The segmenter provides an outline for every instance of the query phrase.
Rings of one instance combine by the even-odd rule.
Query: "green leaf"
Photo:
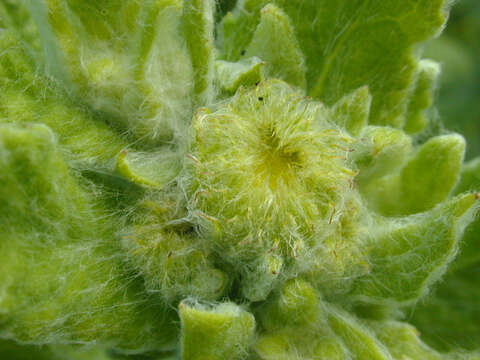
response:
[[[0,28],[14,30],[28,46],[30,52],[35,53],[36,57],[41,57],[41,45],[37,28],[29,13],[24,1],[10,0],[3,0],[0,4]],[[38,59],[39,63],[40,59]]]
[[[214,83],[215,67],[214,26],[215,0],[184,0],[183,18],[184,30],[184,34],[189,50],[194,72],[195,80],[194,92],[196,99],[196,105],[209,105],[214,99],[214,91],[213,87]]]
[[[440,74],[440,68],[439,64],[431,60],[421,60],[419,63],[419,69],[416,82],[415,87],[409,102],[407,111],[405,127],[405,131],[409,133],[417,133],[423,130],[428,124],[427,111],[433,103],[433,93],[436,87],[438,78]]]
[[[419,65],[418,53],[417,49],[420,43],[438,34],[447,18],[449,1],[441,0],[409,0],[400,2],[395,0],[343,0],[334,2],[327,0],[274,0],[270,2],[284,11],[289,17],[306,60],[308,94],[320,98],[328,104],[333,104],[345,95],[364,85],[368,85],[373,96],[370,124],[402,127],[405,121],[405,114]],[[231,61],[237,60],[241,49],[246,49],[260,20],[260,11],[269,1],[245,0],[238,3],[236,9],[224,19],[221,30],[225,57]]]
[[[254,338],[255,324],[255,319],[252,315],[235,304],[231,303],[222,303],[210,308],[202,305],[190,305],[183,301],[179,306],[180,316],[182,325],[181,352],[181,356],[182,360],[197,360],[201,359],[218,360],[230,359],[235,360],[245,359],[247,355]]]
[[[220,60],[216,60],[216,77],[223,91],[232,94],[241,86],[254,86],[261,82],[264,78],[264,69],[263,71],[264,63],[258,57],[252,57],[251,58],[243,59],[237,62],[231,62]]]
[[[432,138],[418,148],[416,152],[399,173],[387,176],[375,182],[369,184],[364,193],[371,207],[382,214],[387,216],[406,215],[426,211],[443,201],[449,196],[459,179],[465,151],[465,139],[459,135],[454,134],[439,136]]]
[[[350,352],[341,339],[330,333],[327,335],[322,332],[329,326],[325,324],[325,328],[319,331],[316,328],[317,334],[303,330],[302,328],[288,328],[277,333],[262,335],[257,342],[255,346],[255,353],[259,359],[266,360],[292,360],[290,359],[301,360],[317,359],[340,360],[349,359]]]
[[[372,99],[368,87],[364,86],[346,95],[333,106],[330,111],[330,117],[331,121],[346,129],[349,133],[355,136],[359,135],[363,129],[367,126],[369,117]]]
[[[207,301],[213,301],[218,299],[224,294],[228,284],[227,276],[213,266],[208,253],[202,250],[201,245],[196,237],[188,234],[180,234],[153,223],[154,224],[145,224],[137,226],[124,237],[122,243],[131,263],[142,277],[147,291],[154,293],[167,304],[177,303],[181,300],[187,298],[195,298]],[[159,222],[158,217],[155,221]],[[163,227],[167,227],[164,223]]]
[[[458,250],[458,244],[466,227],[472,222],[477,208],[477,196],[473,194],[466,194],[452,199],[439,205],[429,212],[404,218],[387,220],[383,227],[380,223],[371,237],[370,249],[368,250],[371,267],[370,273],[358,279],[354,287],[349,299],[369,303],[390,305],[391,304],[409,304],[415,301],[421,296],[426,294],[430,286],[444,274],[448,265],[454,258]]]
[[[394,321],[385,321],[381,322],[369,322],[370,327],[373,329],[378,337],[388,348],[393,357],[398,360],[407,359],[438,360],[445,359],[443,355],[430,348],[420,340],[420,332],[410,325],[405,323]],[[437,325],[434,321],[431,326],[434,327]]]
[[[163,188],[177,176],[181,169],[181,162],[179,154],[167,148],[162,148],[154,152],[133,152],[125,150],[118,155],[116,161],[116,169],[118,173],[134,183],[148,187],[159,189]]]
[[[258,260],[242,273],[241,288],[242,286],[242,293],[245,298],[253,302],[266,300],[271,291],[274,289],[278,282],[279,275],[283,269],[284,261],[282,257],[276,254],[266,254],[262,256],[259,256]]]
[[[35,64],[33,59],[26,49],[19,36],[15,31],[9,30],[2,30],[0,33],[0,84],[2,87],[9,86],[23,86],[23,89],[29,92],[33,89],[39,89],[39,85],[35,83]]]
[[[319,304],[319,296],[309,283],[300,279],[291,279],[285,283],[278,294],[263,308],[262,307],[260,316],[262,320],[262,325],[269,330],[273,330],[287,326],[310,327],[314,325],[320,318],[322,314]]]
[[[175,336],[175,327],[169,324],[172,313],[149,300],[137,282],[131,280],[123,264],[123,256],[116,245],[114,216],[108,216],[78,183],[64,162],[51,130],[42,124],[24,125],[0,124],[0,253],[0,272],[2,276],[0,287],[0,337],[13,337],[19,341],[31,344],[64,343],[105,343],[115,347],[136,351],[143,351],[171,346]]]
[[[353,353],[356,359],[361,360],[389,360],[391,357],[388,351],[382,343],[378,340],[373,332],[365,326],[359,322],[351,315],[338,309],[332,307],[329,314],[328,321],[329,324],[338,337],[345,343],[351,353]]]
[[[245,52],[245,57],[256,56],[265,61],[265,70],[268,77],[281,79],[304,90],[306,86],[306,74],[305,61],[294,33],[294,30],[287,15],[279,8],[273,4],[269,4],[261,10],[261,17],[252,39]]]
[[[391,127],[367,126],[359,136],[359,141],[356,145],[352,154],[353,159],[358,168],[359,173],[356,179],[360,184],[362,189],[368,183],[379,179],[393,172],[405,164],[412,151],[412,139],[402,131]]]
[[[110,118],[111,122],[125,127],[136,136],[144,136],[144,140],[157,141],[171,138],[184,128],[191,115],[194,72],[189,51],[183,40],[182,15],[183,2],[179,0],[148,0],[141,3],[133,0],[119,2],[115,1],[51,0],[40,1],[28,0],[30,12],[38,26],[46,60],[46,73],[60,80],[69,92],[95,110]]]
[[[67,156],[81,168],[90,167],[105,167],[128,143],[126,138],[119,135],[100,118],[87,111],[69,98],[67,94],[52,83],[37,75],[34,61],[19,39],[17,35],[9,31],[5,31],[0,34],[0,88],[2,92],[0,99],[0,123],[15,123],[19,124],[38,123],[46,124],[55,132],[62,147],[67,150]]]
[[[459,347],[470,350],[479,350],[480,336],[480,244],[479,236],[480,228],[480,219],[477,213],[475,219],[467,228],[463,237],[459,254],[451,266],[448,273],[432,294],[421,303],[416,305],[411,311],[411,320],[420,330],[424,339],[433,346],[443,351],[450,351]],[[480,189],[480,159],[474,159],[463,166],[461,179],[456,188],[454,193],[461,193],[465,191],[474,191]]]
[[[219,26],[217,30],[219,36],[217,41],[219,46],[222,51],[221,57],[226,60],[234,62],[240,60],[245,55],[247,47],[251,41],[256,28],[260,20],[260,10],[270,2],[267,0],[260,0],[256,2],[252,1],[239,1],[234,9],[226,14]],[[243,10],[247,13],[242,14]]]

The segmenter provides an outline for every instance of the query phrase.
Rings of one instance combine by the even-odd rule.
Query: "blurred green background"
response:
[[[435,104],[440,123],[447,129],[462,133],[467,139],[467,159],[480,155],[480,0],[459,0],[454,7],[447,27],[441,37],[428,44],[424,57],[432,58],[442,64],[442,72]]]

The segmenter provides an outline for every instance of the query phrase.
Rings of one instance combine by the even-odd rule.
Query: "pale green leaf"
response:
[[[412,151],[412,139],[402,131],[391,127],[367,126],[359,136],[359,141],[356,145],[354,150],[352,156],[358,168],[359,173],[356,179],[363,188],[364,184],[381,178],[393,172],[405,164]]]
[[[356,136],[360,135],[363,128],[367,126],[370,113],[372,99],[368,87],[364,86],[351,93],[346,95],[337,102],[335,104],[330,111],[330,117],[331,121],[346,129],[349,133]]]
[[[15,34],[6,30],[0,34],[0,88],[2,92],[0,99],[0,123],[42,123],[47,125],[57,134],[59,142],[66,150],[69,158],[79,164],[80,167],[105,167],[121,150],[127,146],[127,139],[108,126],[104,121],[87,111],[69,98],[66,92],[60,89],[52,83],[37,75],[34,61]]]
[[[400,2],[396,0],[343,0],[339,1],[319,0],[274,0],[270,2],[276,5],[288,15],[293,25],[300,47],[306,58],[308,94],[319,97],[328,104],[333,104],[345,95],[362,86],[369,85],[373,98],[369,123],[399,127],[403,126],[411,89],[418,71],[419,61],[417,49],[421,43],[439,33],[447,18],[450,1],[440,0],[409,0]],[[260,11],[269,1],[246,0],[238,2],[236,9],[226,17],[222,25],[222,34],[224,53],[227,59],[232,61],[238,59],[241,49],[246,49],[260,20]]]
[[[433,93],[436,87],[438,78],[440,74],[440,68],[439,64],[431,60],[421,60],[419,63],[419,69],[416,82],[415,83],[415,88],[410,99],[407,111],[405,127],[405,131],[409,133],[417,133],[423,130],[428,124],[427,110],[430,108],[433,103]]]
[[[379,339],[386,345],[394,358],[398,360],[409,359],[436,360],[440,360],[445,358],[443,355],[430,348],[420,340],[420,332],[412,326],[408,324],[396,321],[391,321],[373,322],[369,322],[370,327],[374,330]],[[438,325],[434,322],[432,322],[432,328]]]
[[[465,139],[459,135],[453,134],[451,135],[444,135],[432,138],[418,148],[415,153],[398,173],[390,175],[368,185],[368,188],[364,189],[364,193],[371,207],[384,215],[392,216],[412,214],[428,210],[446,199],[451,193],[460,178],[460,173],[465,151]]]
[[[477,201],[475,193],[459,196],[439,205],[434,209],[426,213],[407,217],[401,220],[387,220],[385,225],[379,225],[371,236],[371,243],[368,251],[371,268],[370,273],[358,279],[350,296],[352,300],[356,299],[362,302],[378,304],[405,304],[415,302],[421,296],[426,294],[430,286],[440,278],[445,272],[449,263],[453,260],[458,250],[458,246],[465,229],[472,221],[477,207]]]
[[[245,359],[254,338],[255,322],[254,316],[235,304],[231,303],[222,303],[216,306],[210,308],[202,305],[191,305],[183,301],[179,306],[180,315],[182,326],[182,335],[181,342],[182,352],[181,356],[182,360],[196,360],[200,359],[219,360],[229,359],[234,360],[238,360]]]
[[[241,86],[255,86],[264,79],[264,70],[263,72],[264,63],[258,57],[250,57],[252,58],[243,59],[237,62],[229,62],[222,60],[216,60],[216,74],[217,80],[223,90],[228,93],[232,94]]]
[[[297,40],[292,26],[287,15],[279,8],[272,4],[269,4],[261,10],[261,18],[253,36],[252,40],[246,49],[245,57],[256,56],[265,61],[265,70],[268,77],[278,78],[302,89],[306,88],[306,74],[305,61]]]
[[[213,101],[215,93],[213,88],[215,71],[214,24],[215,0],[184,0],[183,20],[184,28],[184,34],[190,54],[191,59],[194,71],[195,83],[194,89],[196,105],[208,105]]]
[[[0,124],[0,215],[0,272],[2,276],[0,287],[0,333],[26,343],[35,344],[62,343],[79,343],[92,344],[102,342],[120,348],[141,351],[171,346],[175,334],[175,327],[167,325],[167,319],[171,318],[169,311],[153,303],[141,291],[139,284],[128,279],[130,275],[125,271],[121,255],[115,245],[115,222],[100,209],[90,194],[81,187],[64,162],[52,132],[44,125],[24,125]]]
[[[27,0],[30,12],[38,26],[46,60],[46,73],[60,80],[69,92],[93,109],[109,117],[112,122],[125,127],[136,136],[144,136],[143,140],[158,141],[168,139],[184,129],[191,115],[194,75],[190,53],[183,40],[182,19],[183,2],[179,0],[148,0],[141,3],[135,0],[94,2],[79,0],[47,0],[43,1]]]
[[[152,188],[161,189],[174,179],[180,171],[182,164],[179,154],[167,148],[162,148],[154,152],[133,152],[125,150],[118,155],[116,161],[116,168],[117,172],[129,180],[137,184]]]
[[[347,347],[353,354],[355,359],[362,360],[389,360],[393,359],[385,346],[378,340],[373,332],[365,326],[359,322],[354,317],[347,313],[333,307],[329,311],[328,323],[339,338],[345,343]]]

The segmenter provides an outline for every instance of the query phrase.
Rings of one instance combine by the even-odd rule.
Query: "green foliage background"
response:
[[[442,72],[436,104],[440,118],[446,128],[463,134],[467,140],[467,159],[480,154],[480,2],[476,0],[460,0],[453,8],[447,27],[441,37],[428,45],[424,56],[439,61],[442,65]]]
[[[442,72],[435,107],[438,118],[437,125],[444,130],[461,133],[467,140],[467,160],[480,156],[480,2],[476,0],[461,0],[454,7],[447,27],[441,37],[435,40],[427,46],[425,57],[431,58],[442,63]],[[477,215],[477,221],[467,229],[463,248],[449,273],[433,292],[426,302],[419,303],[411,311],[411,320],[422,334],[422,338],[435,347],[447,351],[458,346],[467,349],[476,349],[480,341],[480,307],[478,301],[480,294],[480,261],[471,258],[478,249],[480,242],[480,221]],[[477,169],[477,160],[469,164]],[[457,191],[464,190],[460,184]],[[430,325],[435,321],[435,326]]]

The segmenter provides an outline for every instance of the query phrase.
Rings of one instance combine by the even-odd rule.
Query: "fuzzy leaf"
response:
[[[116,168],[117,172],[129,180],[137,184],[159,189],[161,189],[174,179],[181,169],[181,163],[178,154],[168,149],[162,148],[155,152],[132,152],[125,150],[118,155],[116,161]]]
[[[365,326],[358,322],[355,318],[348,314],[335,308],[331,308],[328,320],[329,324],[338,337],[341,338],[348,348],[354,355],[357,360],[390,360],[392,358],[385,346],[378,340],[372,331]]]
[[[115,240],[112,221],[95,206],[90,195],[83,190],[71,174],[56,147],[56,141],[51,131],[45,125],[22,125],[0,124],[0,231],[0,272],[2,276],[0,287],[0,337],[13,337],[21,341],[35,344],[58,343],[88,343],[105,342],[121,348],[138,351],[171,346],[176,327],[168,325],[169,311],[155,305],[145,306],[149,301],[138,285],[127,280],[128,275],[122,268],[122,258],[112,244]]]
[[[269,254],[259,257],[259,258],[255,265],[251,266],[252,269],[247,270],[242,278],[241,284],[244,297],[253,302],[266,300],[268,296],[278,282],[279,275],[283,269],[284,261],[281,256]]]
[[[195,84],[194,89],[196,105],[208,105],[214,100],[214,94],[213,88],[215,65],[214,32],[214,22],[215,0],[184,0],[183,20],[184,26],[184,35],[190,52],[190,56],[194,70]]]
[[[465,349],[474,350],[479,350],[480,338],[480,257],[480,219],[477,212],[474,222],[466,229],[459,254],[452,264],[446,277],[438,286],[430,297],[412,309],[411,321],[418,327],[427,342],[443,351],[448,351],[460,346]],[[461,179],[454,192],[461,193],[465,191],[475,191],[480,189],[480,159],[474,159],[463,166]],[[431,326],[434,322],[435,326]]]
[[[372,99],[368,87],[365,86],[358,89],[342,98],[332,107],[330,117],[331,117],[331,121],[346,129],[349,133],[356,136],[360,134],[364,127],[367,126],[369,117]]]
[[[151,0],[140,2],[133,0],[118,2],[114,1],[52,0],[28,0],[29,9],[38,26],[46,60],[47,74],[52,75],[61,81],[68,91],[114,122],[125,127],[136,135],[155,141],[170,137],[183,128],[191,115],[192,86],[195,71],[192,67],[191,57],[188,49],[181,40],[182,10],[183,4],[182,0]]]
[[[386,345],[394,358],[399,360],[406,359],[438,360],[445,359],[442,355],[436,351],[430,348],[420,340],[420,333],[412,326],[404,323],[393,321],[385,321],[383,322],[370,322],[369,324],[374,330],[379,339]],[[438,324],[432,322],[432,327],[434,327]]]
[[[287,326],[304,326],[308,327],[313,325],[320,318],[321,313],[318,296],[316,292],[310,284],[305,281],[297,279],[291,279],[282,288],[280,292],[261,312],[262,324],[267,330],[273,330]]]
[[[189,305],[184,302],[179,305],[182,327],[182,337],[181,341],[182,351],[182,360],[197,360],[201,359],[218,360],[230,359],[235,360],[245,359],[249,348],[252,342],[255,328],[255,321],[254,316],[234,304],[230,303],[220,304],[210,309],[199,305]]]
[[[416,81],[414,90],[409,103],[406,118],[405,131],[409,133],[417,133],[423,130],[428,124],[428,120],[426,112],[433,102],[433,95],[440,72],[440,68],[439,64],[431,60],[421,60],[419,63],[419,69],[417,81]]]
[[[265,61],[265,69],[267,76],[280,79],[300,88],[305,88],[306,84],[306,76],[305,61],[295,36],[294,31],[289,19],[281,9],[272,4],[269,4],[261,10],[261,17],[252,39],[246,50],[245,57],[256,56]]]
[[[365,183],[377,180],[393,172],[405,164],[412,151],[412,141],[410,137],[400,130],[389,127],[367,126],[360,135],[360,141],[356,145],[355,150],[352,156],[359,170],[359,174],[356,179],[363,187]]]
[[[10,0],[3,0],[0,4],[0,28],[5,29],[14,30],[28,46],[29,50],[37,55],[37,61],[41,62],[41,45],[37,28],[26,7],[24,1]]]
[[[364,192],[371,206],[382,214],[390,216],[411,214],[421,212],[430,209],[447,198],[452,191],[459,179],[465,151],[465,141],[462,136],[454,134],[435,137],[429,140],[418,149],[414,155],[400,171],[399,173],[385,177],[376,182],[372,182]]]
[[[419,64],[419,59],[415,53],[418,44],[438,34],[446,20],[450,1],[440,0],[411,0],[399,2],[395,0],[354,0],[331,1],[325,0],[274,0],[270,2],[283,10],[290,18],[302,50],[306,58],[308,94],[320,98],[328,104],[333,104],[345,95],[362,86],[368,85],[373,97],[370,123],[403,127],[408,102]],[[240,55],[239,49],[246,49],[260,20],[260,10],[270,1],[245,0],[238,2],[236,9],[225,19],[222,27],[224,51],[227,60],[236,61]]]
[[[258,57],[250,57],[252,58],[243,59],[237,62],[229,62],[221,60],[216,60],[216,68],[217,80],[220,84],[222,89],[228,93],[233,94],[241,86],[254,86],[264,79],[264,70],[263,72],[264,63]]]
[[[353,299],[357,299],[363,302],[381,304],[399,304],[412,303],[427,292],[429,287],[445,273],[447,265],[452,261],[458,250],[458,243],[465,229],[474,218],[477,198],[475,194],[467,194],[450,200],[438,206],[429,212],[408,217],[400,221],[393,219],[383,226],[378,227],[372,236],[369,254],[371,269],[369,274],[358,280],[351,295]]]
[[[222,296],[227,286],[227,278],[223,272],[214,268],[208,258],[208,254],[203,251],[194,237],[186,235],[180,235],[154,225],[137,226],[136,231],[132,231],[123,241],[123,245],[129,256],[129,260],[137,269],[144,279],[145,287],[147,291],[156,293],[168,305],[189,297],[211,301],[216,300]]]
[[[61,145],[68,150],[69,158],[79,164],[80,167],[99,167],[104,166],[116,156],[127,144],[127,140],[118,134],[105,123],[91,114],[69,98],[66,93],[50,82],[36,75],[34,61],[15,34],[6,30],[0,34],[0,88],[2,92],[0,99],[0,123],[42,123],[48,125],[56,134]]]
[[[333,335],[326,336],[320,333],[322,335],[320,339],[314,338],[311,332],[302,331],[300,327],[295,329],[289,329],[280,333],[264,335],[260,337],[255,346],[255,352],[259,359],[264,360],[292,360],[290,359],[303,360],[316,359],[341,360],[350,359],[349,354],[349,350],[341,340]]]

